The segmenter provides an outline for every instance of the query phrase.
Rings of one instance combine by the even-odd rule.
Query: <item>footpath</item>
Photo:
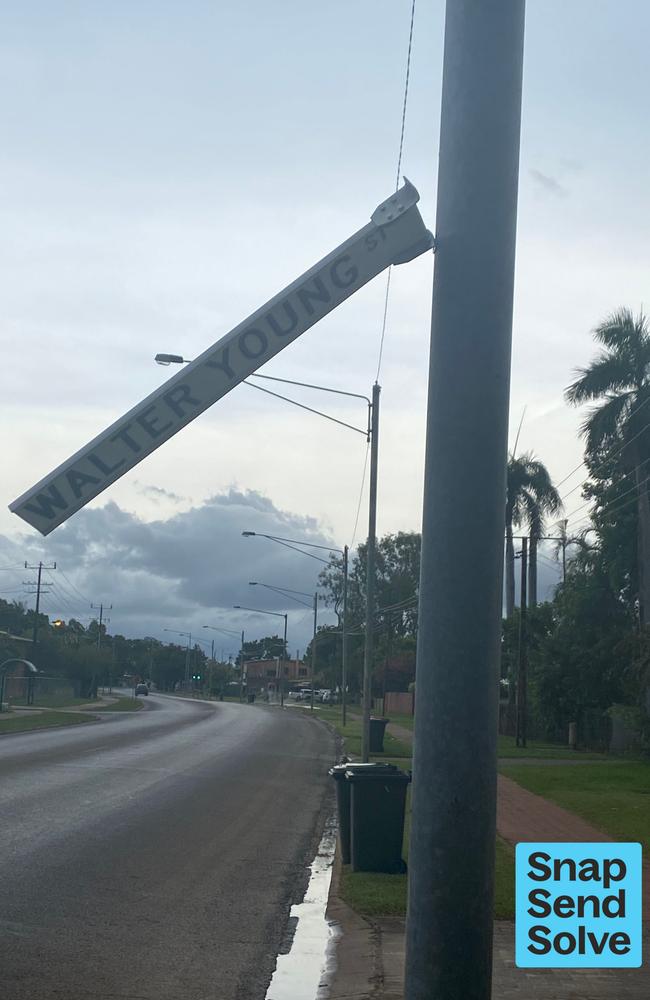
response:
[[[493,1000],[648,1000],[650,994],[650,863],[646,860],[643,873],[644,965],[639,969],[610,970],[588,969],[519,969],[514,963],[514,921],[494,921]],[[364,918],[353,911],[336,895],[340,865],[333,878],[327,917],[340,926],[342,933],[337,943],[336,966],[327,994],[331,1000],[403,1000],[405,922],[403,918]],[[513,845],[521,841],[584,841],[607,842],[613,839],[572,813],[525,789],[500,773],[498,780],[497,829],[501,837]],[[406,744],[412,745],[412,731],[390,723],[387,731]]]

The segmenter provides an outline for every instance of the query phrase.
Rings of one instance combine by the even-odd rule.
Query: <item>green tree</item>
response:
[[[640,624],[646,624],[650,610],[650,511],[648,463],[650,459],[650,412],[646,407],[650,399],[650,329],[643,313],[635,318],[630,309],[622,308],[606,318],[594,331],[595,339],[604,347],[590,365],[577,371],[578,378],[566,389],[566,397],[574,406],[595,400],[600,404],[592,408],[581,427],[586,443],[586,453],[595,469],[614,452],[621,456],[621,464],[627,485],[635,491],[637,514],[637,584]]]
[[[546,515],[556,514],[562,509],[559,494],[553,485],[546,467],[530,453],[525,453],[518,457],[511,455],[508,461],[507,474],[506,523],[506,616],[512,616],[515,604],[515,558],[513,532],[514,528],[527,524],[530,540],[528,584],[530,606],[534,607],[537,602],[537,548],[539,540],[544,532]]]

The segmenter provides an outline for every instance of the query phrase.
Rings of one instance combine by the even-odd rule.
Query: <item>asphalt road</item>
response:
[[[327,768],[336,754],[331,732],[299,711],[257,706],[203,703],[150,695],[145,711],[112,715],[87,726],[0,737],[0,996],[12,1000],[263,1000],[286,930],[290,903],[300,900],[331,798]]]

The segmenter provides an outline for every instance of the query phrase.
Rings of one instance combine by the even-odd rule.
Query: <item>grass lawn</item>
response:
[[[84,710],[91,712],[120,712],[137,711],[143,707],[143,698],[134,698],[127,696],[115,696],[119,700],[109,705],[103,705],[96,708],[92,707]]]
[[[88,698],[78,698],[63,694],[52,694],[48,695],[37,696],[33,706],[27,706],[26,699],[12,699],[12,704],[16,706],[40,708],[46,709],[51,708],[69,708],[88,703]]]
[[[342,868],[339,895],[355,911],[367,916],[404,916],[406,912],[407,896],[407,874],[394,875],[381,873],[352,872],[349,865]],[[498,920],[510,920],[514,918],[514,848],[497,836],[496,849],[494,917]],[[408,861],[408,843],[411,813],[409,788],[403,847],[403,857]],[[400,758],[391,762],[404,766],[404,760]]]
[[[561,759],[565,760],[576,759],[582,760],[586,759],[601,760],[605,759],[605,754],[578,750],[574,751],[567,747],[535,741],[528,740],[526,748],[516,747],[514,737],[499,734],[497,748],[498,757],[502,759],[523,757],[528,758],[553,759]]]
[[[9,733],[24,732],[44,728],[81,724],[92,721],[91,717],[78,713],[67,713],[60,711],[45,711],[39,714],[29,715],[6,713],[0,714],[0,734]]]
[[[406,914],[407,886],[407,874],[394,875],[381,873],[352,872],[349,866],[343,866],[339,890],[340,897],[356,911],[367,916],[391,915],[402,916]],[[494,919],[514,919],[514,849],[497,836],[496,849]],[[335,726],[344,739],[346,753],[360,757],[361,722],[355,719],[342,726],[340,708],[335,706],[321,710],[320,716]],[[400,741],[385,738],[386,753],[371,755],[371,759],[392,763],[404,770],[411,770],[411,748]],[[408,861],[408,849],[411,814],[411,793],[409,788],[407,795],[403,851],[403,857]],[[395,753],[394,746],[400,748]]]
[[[342,725],[340,707],[336,706],[329,707],[325,706],[317,708],[314,713],[316,717],[327,721],[334,726],[344,739],[346,753],[352,757],[361,757],[362,751],[362,723],[360,718],[354,718],[348,713],[346,727]],[[412,755],[411,747],[405,743],[393,737],[386,731],[384,738],[384,752],[371,755],[372,759],[383,760],[388,757],[397,758],[406,758],[409,762]],[[406,766],[406,760],[401,760],[402,766]]]
[[[609,762],[586,764],[580,766],[560,765],[554,767],[529,765],[517,767],[516,763],[501,766],[502,772],[524,787],[575,813],[619,841],[636,841],[642,843],[645,851],[650,850],[650,763],[640,762]]]

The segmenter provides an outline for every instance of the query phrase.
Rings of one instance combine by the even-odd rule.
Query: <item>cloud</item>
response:
[[[529,168],[529,174],[538,187],[542,188],[546,193],[563,198],[568,196],[569,192],[557,179],[534,168]]]
[[[54,584],[43,602],[44,611],[52,616],[83,618],[91,616],[90,602],[112,604],[110,631],[132,636],[153,635],[164,640],[163,628],[175,628],[208,638],[203,624],[216,625],[258,637],[281,631],[281,618],[232,610],[235,604],[289,614],[289,646],[305,649],[311,633],[309,609],[262,587],[249,588],[250,580],[312,594],[323,564],[264,538],[243,538],[243,529],[326,545],[332,543],[314,518],[279,510],[271,499],[257,492],[232,488],[188,510],[147,522],[113,502],[101,507],[82,510],[45,540],[27,534],[15,539],[0,536],[0,561],[14,567],[19,581],[21,561],[57,563],[57,570],[48,574]]]
[[[169,500],[175,503],[181,503],[186,502],[188,498],[179,495],[171,491],[155,485],[143,485],[135,481],[134,484],[138,487],[141,494],[148,497],[154,501],[154,503],[158,503],[161,498]]]

